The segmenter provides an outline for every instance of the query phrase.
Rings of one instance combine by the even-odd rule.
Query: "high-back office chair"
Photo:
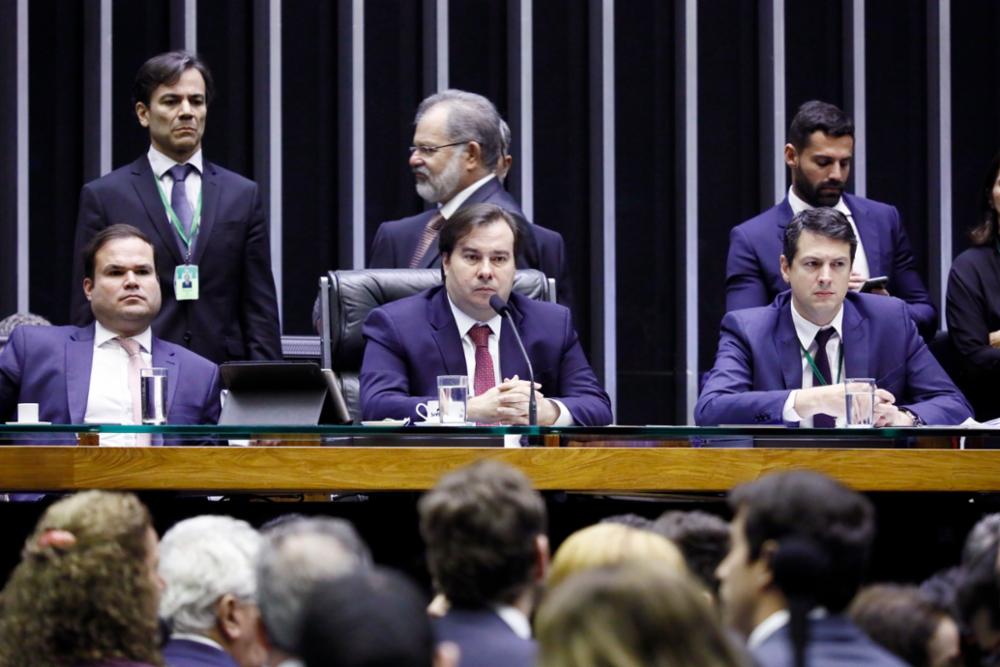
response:
[[[366,270],[336,270],[320,279],[321,303],[321,342],[324,368],[330,368],[336,373],[352,419],[355,423],[360,422],[359,376],[365,344],[362,334],[362,325],[371,309],[441,284],[441,269],[370,269]],[[516,271],[513,290],[522,295],[536,300],[555,301],[556,294],[555,281],[538,270],[527,269]]]

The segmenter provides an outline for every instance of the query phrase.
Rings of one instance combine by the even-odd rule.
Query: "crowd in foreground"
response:
[[[148,509],[133,494],[91,491],[60,499],[47,509],[23,547],[22,558],[0,594],[0,666],[135,667],[444,667],[568,667],[858,665],[937,667],[1000,664],[1000,513],[984,517],[968,535],[960,563],[918,585],[864,583],[875,530],[875,513],[869,499],[820,474],[802,471],[774,474],[736,488],[729,494],[732,522],[704,512],[669,511],[655,521],[632,515],[611,517],[569,535],[550,558],[545,501],[521,472],[497,462],[482,461],[444,476],[418,503],[420,525],[434,592],[424,591],[401,574],[378,565],[350,522],[288,514],[259,528],[227,516],[205,515],[179,521],[158,539]]]

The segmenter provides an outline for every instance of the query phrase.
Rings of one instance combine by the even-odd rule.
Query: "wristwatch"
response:
[[[925,426],[926,424],[917,414],[906,408],[899,408],[899,411],[904,413],[910,416],[912,420],[912,426]]]

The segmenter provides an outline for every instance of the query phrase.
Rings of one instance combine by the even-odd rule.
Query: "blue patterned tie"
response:
[[[186,234],[190,237],[194,214],[187,196],[185,182],[189,174],[196,169],[193,165],[185,164],[171,167],[168,172],[172,178],[174,183],[171,194],[171,205]]]
[[[815,365],[824,379],[824,384],[833,384],[833,378],[827,352],[827,344],[829,340],[836,331],[831,327],[817,332],[815,339],[818,348],[815,357]],[[834,417],[823,414],[816,414],[813,418],[813,426],[817,428],[833,428],[836,422]],[[813,386],[819,386],[816,382]]]

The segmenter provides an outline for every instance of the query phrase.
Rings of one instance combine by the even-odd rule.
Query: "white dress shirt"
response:
[[[797,337],[802,346],[814,360],[818,349],[815,339],[818,330],[832,327],[836,333],[830,337],[826,345],[827,357],[830,363],[831,374],[835,377],[829,379],[832,384],[843,380],[844,364],[837,368],[837,362],[840,358],[842,336],[843,304],[829,325],[821,327],[811,322],[798,313],[792,301],[790,306]],[[783,420],[787,422],[799,422],[801,427],[812,427],[813,418],[801,418],[794,409],[797,390],[791,392],[786,400],[783,410]],[[802,364],[802,388],[805,389],[817,386],[812,371],[805,354],[799,351]],[[844,417],[837,417],[835,426],[839,427],[844,425],[845,421]]]
[[[852,271],[858,273],[866,280],[870,278],[870,269],[860,235],[852,214],[842,196],[833,208],[844,214],[849,222],[857,240],[857,246],[854,260],[852,266]],[[788,200],[794,215],[813,207],[795,194],[794,189],[790,186],[788,193]]]
[[[129,373],[128,354],[115,339],[119,336],[106,328],[99,322],[95,322],[95,330],[92,366],[84,422],[100,424],[135,424],[132,408],[132,396],[129,386]],[[151,347],[152,337],[151,328],[132,338],[140,344],[142,358],[145,366],[152,366]],[[101,434],[100,445],[135,445],[135,434]]]
[[[528,641],[532,638],[531,627],[528,617],[518,608],[508,605],[498,605],[494,607],[495,613],[508,625],[517,636]]]
[[[747,645],[750,650],[757,648],[778,631],[789,623],[790,619],[790,614],[787,609],[782,609],[773,613],[755,627],[748,638]],[[827,610],[822,607],[817,607],[808,612],[808,619],[815,620],[828,616]]]
[[[465,188],[440,207],[439,211],[443,218],[449,219],[470,196],[480,187],[495,176],[491,173]]]

